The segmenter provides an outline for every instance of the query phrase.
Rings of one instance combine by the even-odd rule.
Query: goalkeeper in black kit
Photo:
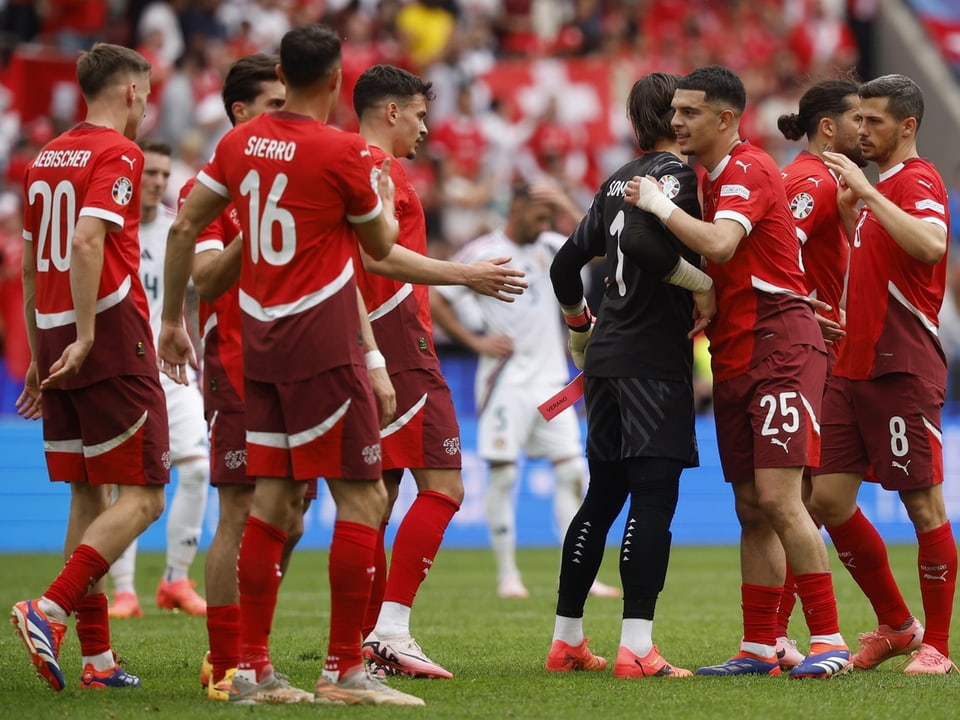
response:
[[[588,212],[552,262],[551,279],[570,331],[570,348],[576,364],[583,369],[590,479],[585,498],[566,534],[562,554],[555,628],[546,666],[548,671],[604,670],[608,662],[588,649],[583,631],[583,606],[602,560],[607,533],[629,498],[629,509],[620,552],[620,572],[623,590],[623,619],[614,675],[623,678],[691,676],[691,672],[667,662],[653,643],[652,628],[657,598],[664,586],[671,543],[670,528],[678,500],[681,470],[698,465],[692,375],[692,338],[705,327],[717,310],[711,279],[700,270],[700,257],[682,245],[655,216],[623,202],[625,185],[633,176],[652,176],[665,195],[692,216],[700,218],[696,173],[682,159],[670,124],[677,77],[657,72],[644,76],[631,88],[627,108],[642,154],[613,173],[600,187]],[[584,302],[580,271],[593,258],[605,256],[607,284],[596,321]]]

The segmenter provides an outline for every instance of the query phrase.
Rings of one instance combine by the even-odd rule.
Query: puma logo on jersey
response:
[[[792,439],[792,436],[786,438],[786,440],[782,441],[777,438],[770,438],[771,444],[778,445],[784,449],[785,453],[789,453],[788,445],[790,440]]]
[[[132,159],[128,157],[124,154],[125,155],[121,155],[121,159],[127,162],[132,170],[134,166],[135,162],[135,159]]]
[[[365,149],[366,150],[361,151],[360,153],[360,157],[370,157],[371,155],[370,151]]]
[[[891,461],[891,467],[899,468],[903,471],[905,475],[909,476],[908,466],[912,460],[907,460],[906,463],[902,464],[894,460],[895,461]]]
[[[917,182],[928,189],[932,191],[934,188],[933,184],[924,180],[918,178]]]
[[[823,180],[823,178],[816,178],[811,176],[807,178],[807,180],[814,183],[816,187],[819,187],[819,185]]]
[[[735,160],[735,164],[741,166],[746,174],[747,170],[748,172],[748,168],[753,164],[751,163],[745,163],[739,160]]]
[[[932,574],[928,572],[924,572],[922,576],[924,580],[931,580],[938,581],[946,583],[946,576],[948,572],[945,568],[941,573],[936,574]]]

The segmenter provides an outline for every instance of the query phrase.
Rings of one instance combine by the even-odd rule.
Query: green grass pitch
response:
[[[453,681],[391,680],[398,688],[425,698],[426,708],[283,706],[236,707],[206,701],[196,678],[206,642],[204,619],[159,611],[152,594],[163,565],[161,555],[144,553],[138,558],[138,587],[146,618],[113,622],[113,643],[129,670],[143,679],[143,689],[79,691],[79,647],[72,627],[60,656],[69,687],[57,694],[38,680],[12,627],[0,634],[0,719],[120,720],[138,718],[300,717],[499,719],[543,718],[659,720],[744,719],[762,718],[842,720],[875,718],[933,720],[960,717],[960,677],[904,677],[894,659],[872,672],[855,673],[829,681],[792,681],[784,677],[616,680],[609,669],[605,673],[549,674],[542,669],[552,633],[559,552],[554,549],[520,550],[519,562],[532,597],[527,600],[502,600],[496,597],[492,556],[485,550],[442,550],[416,601],[412,630],[428,654],[455,674]],[[740,633],[738,552],[734,547],[675,547],[666,587],[658,607],[654,638],[669,661],[691,669],[723,660],[734,652]],[[321,667],[326,644],[328,605],[325,553],[297,552],[281,591],[271,644],[275,666],[300,687],[309,688]],[[61,560],[53,555],[5,555],[0,562],[3,607],[40,592],[59,569]],[[590,598],[586,608],[585,629],[594,651],[614,661],[619,638],[620,601]],[[834,574],[840,605],[841,627],[849,643],[855,646],[857,633],[872,629],[875,622],[870,606],[834,558]],[[891,560],[909,605],[921,616],[914,547],[891,547]],[[600,578],[611,583],[617,579],[616,550],[609,547]],[[805,647],[806,629],[798,613],[790,632]],[[202,556],[192,574],[201,576]]]

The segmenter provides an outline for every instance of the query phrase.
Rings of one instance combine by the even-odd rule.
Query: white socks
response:
[[[113,580],[115,593],[135,593],[135,570],[137,547],[138,542],[136,538],[132,542],[117,559],[110,568],[110,574]]]
[[[556,525],[561,541],[581,505],[587,476],[586,463],[582,457],[574,457],[562,461],[553,465],[556,485],[553,506]]]
[[[167,527],[167,565],[165,580],[171,582],[185,578],[197,552],[207,500],[209,477],[209,464],[206,458],[196,458],[176,465],[178,475],[177,486],[168,510]]]
[[[410,622],[411,608],[396,602],[383,602],[380,611],[374,630],[379,637],[384,638],[404,636],[410,635]]]
[[[486,499],[486,513],[491,545],[495,558],[499,579],[520,575],[516,564],[515,549],[516,538],[515,531],[515,504],[513,494],[516,475],[516,466],[511,464],[490,467]]]
[[[653,646],[652,639],[652,633],[653,621],[644,619],[624,618],[622,624],[620,646],[625,647],[636,655],[642,657],[649,653]]]
[[[572,646],[578,646],[584,641],[582,618],[570,618],[557,615],[555,618],[555,627],[553,635],[553,640],[560,640]]]

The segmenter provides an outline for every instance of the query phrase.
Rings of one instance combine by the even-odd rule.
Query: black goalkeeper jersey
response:
[[[690,382],[692,375],[692,342],[685,337],[692,327],[693,301],[691,291],[668,284],[662,279],[681,256],[699,268],[700,257],[680,243],[655,216],[625,203],[623,199],[626,183],[635,176],[649,175],[658,179],[665,194],[684,211],[696,218],[701,218],[695,171],[671,153],[655,152],[642,155],[618,169],[601,186],[589,210],[568,241],[590,257],[605,256],[607,285],[587,352],[584,370],[586,375],[601,377],[635,377]]]

